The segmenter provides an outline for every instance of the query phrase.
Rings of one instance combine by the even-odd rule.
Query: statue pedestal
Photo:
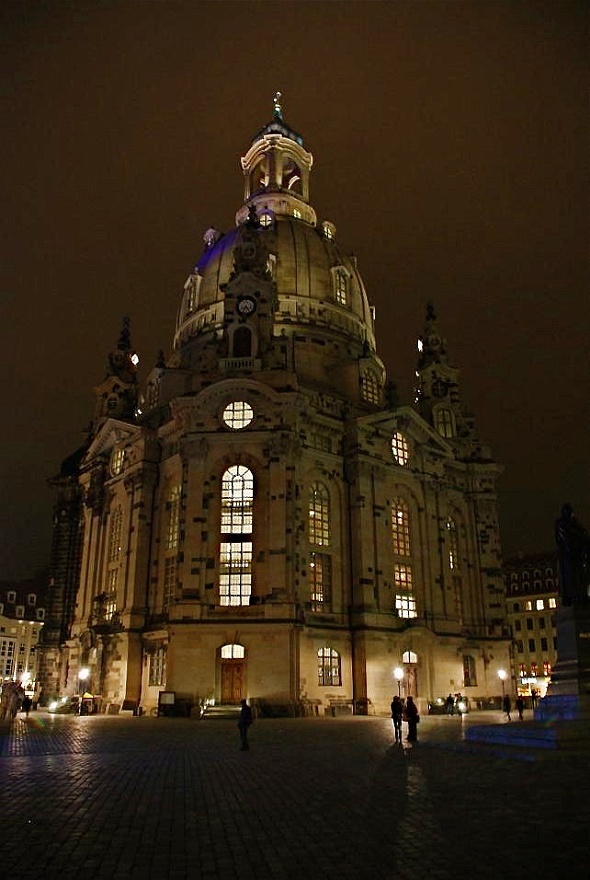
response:
[[[586,604],[563,606],[556,611],[555,620],[557,635],[557,650],[558,658],[552,673],[547,695],[540,701],[534,713],[535,720],[543,721],[560,720],[568,721],[583,720],[590,722],[590,606]]]

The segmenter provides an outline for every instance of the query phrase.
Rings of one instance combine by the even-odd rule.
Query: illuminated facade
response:
[[[540,697],[545,695],[557,657],[557,637],[554,618],[559,601],[557,557],[555,553],[521,555],[508,560],[504,563],[507,620],[511,628],[513,639],[513,675],[518,691],[527,697],[533,688]]]
[[[3,682],[18,681],[28,695],[37,700],[40,688],[38,673],[39,661],[38,647],[45,619],[46,611],[45,604],[46,578],[41,574],[33,580],[0,584],[0,689]]]
[[[127,325],[110,359],[108,375],[98,390],[93,428],[79,468],[81,545],[77,596],[64,611],[70,627],[58,660],[63,691],[77,693],[79,669],[90,668],[90,690],[101,695],[106,709],[154,711],[160,690],[173,691],[186,706],[206,698],[233,704],[244,696],[273,712],[337,711],[386,712],[396,685],[392,669],[403,667],[402,693],[413,694],[424,712],[427,701],[452,689],[479,698],[497,693],[497,669],[508,665],[509,638],[505,624],[496,492],[500,471],[461,404],[457,370],[451,366],[430,305],[419,345],[415,404],[399,406],[376,347],[374,316],[354,257],[341,247],[333,222],[319,221],[308,197],[312,158],[299,135],[287,125],[276,100],[273,116],[243,157],[244,199],[231,232],[205,231],[204,252],[184,284],[171,352],[149,375],[145,393],[140,395]]]

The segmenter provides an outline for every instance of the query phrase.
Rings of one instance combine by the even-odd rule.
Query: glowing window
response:
[[[453,415],[450,409],[444,407],[440,407],[436,409],[434,416],[435,420],[435,428],[442,437],[447,438],[451,438],[455,436],[455,429]]]
[[[548,607],[554,609],[557,607],[557,600],[553,597],[552,597],[548,599]]]
[[[412,588],[412,570],[410,566],[402,564],[395,564],[394,566],[393,573],[395,588],[399,590],[406,590],[410,591]]]
[[[537,599],[535,605],[536,603],[536,610],[544,610],[545,606],[544,600],[542,599]]]
[[[249,469],[241,465],[234,465],[223,474],[222,481],[221,506],[221,532],[227,534],[251,534],[253,526],[253,504],[254,492],[253,475]]]
[[[111,474],[115,476],[119,475],[123,469],[125,457],[125,450],[120,447],[113,451],[110,464]]]
[[[252,543],[247,541],[222,542],[220,546],[220,578],[219,583],[220,605],[233,606],[248,605],[251,594],[252,578]]]
[[[393,553],[399,556],[410,557],[410,530],[409,507],[403,499],[396,498],[393,502],[391,511],[392,537]]]
[[[525,603],[525,610],[527,611],[531,611],[532,609],[532,601],[530,600],[526,600]]]
[[[107,592],[110,594],[115,594],[116,592],[118,581],[118,569],[114,568],[115,569],[110,569],[107,573],[106,584]]]
[[[311,605],[313,611],[329,610],[331,602],[332,568],[332,561],[330,555],[311,551],[310,556],[309,574]]]
[[[329,647],[325,647],[318,650],[317,654],[318,658],[318,684],[321,686],[341,686],[341,663],[340,656],[337,651]]]
[[[301,219],[302,215],[300,211],[298,209],[294,209],[293,212],[293,217],[296,219]]]
[[[551,675],[552,669],[551,663],[548,661],[544,661],[543,664],[544,675],[548,677]]]
[[[227,644],[221,647],[221,659],[244,659],[245,655],[245,649],[243,645],[233,643],[235,644]]]
[[[259,219],[260,225],[266,228],[272,225],[273,221],[273,217],[271,213],[267,211],[265,211],[259,215]]]
[[[392,437],[391,444],[392,453],[394,458],[400,465],[405,466],[409,459],[409,445],[407,440],[403,434],[397,431]]]
[[[334,272],[334,289],[336,302],[341,305],[346,305],[348,297],[348,276],[344,269],[339,269]]]
[[[412,594],[409,593],[395,594],[395,608],[400,618],[408,619],[417,617],[416,601]]]
[[[180,486],[175,486],[171,491],[168,497],[167,506],[168,517],[165,544],[165,550],[172,550],[178,548],[179,537],[180,515],[180,507],[181,491]]]
[[[310,487],[309,500],[309,512],[308,516],[309,530],[309,542],[314,545],[321,546],[328,546],[330,543],[330,502],[328,490],[322,483],[317,482]]]
[[[252,422],[254,414],[252,407],[246,401],[233,401],[224,409],[222,418],[227,427],[237,430],[243,429]]]
[[[109,540],[108,561],[113,562],[120,558],[121,548],[122,521],[123,515],[121,506],[117,506],[111,513]]]
[[[402,662],[405,664],[417,664],[418,660],[418,657],[416,653],[412,651],[405,651],[402,656]]]
[[[531,674],[532,676],[536,676],[537,674],[537,663],[535,662],[531,662]]]

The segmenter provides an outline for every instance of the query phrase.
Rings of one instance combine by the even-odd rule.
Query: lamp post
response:
[[[398,687],[398,696],[402,697],[401,696],[401,682],[404,676],[404,670],[400,667],[396,667],[393,672],[394,676],[397,681]]]
[[[502,699],[504,699],[505,693],[505,681],[507,677],[507,673],[504,669],[500,669],[497,674],[501,681],[502,693]]]

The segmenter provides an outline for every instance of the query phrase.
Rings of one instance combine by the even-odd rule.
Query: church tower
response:
[[[393,397],[375,339],[374,313],[354,258],[341,246],[334,222],[319,220],[309,198],[312,157],[300,135],[287,124],[277,92],[270,122],[256,135],[241,161],[245,199],[236,212],[236,226],[225,235],[209,227],[203,237],[203,251],[183,286],[170,354],[159,358],[140,404],[127,326],[104,384],[98,391],[93,436],[79,465],[83,540],[75,614],[62,648],[69,692],[77,692],[80,669],[89,669],[88,689],[101,697],[103,709],[156,711],[161,691],[173,691],[182,711],[205,700],[234,704],[246,697],[268,713],[387,712],[394,686],[393,668],[400,667],[403,693],[413,695],[421,708],[453,689],[481,700],[497,692],[496,669],[508,665],[508,643],[500,606],[502,591],[497,506],[498,466],[476,438],[473,419],[464,413],[458,391],[458,372],[450,364],[430,305],[420,346],[416,404],[400,405]]]

